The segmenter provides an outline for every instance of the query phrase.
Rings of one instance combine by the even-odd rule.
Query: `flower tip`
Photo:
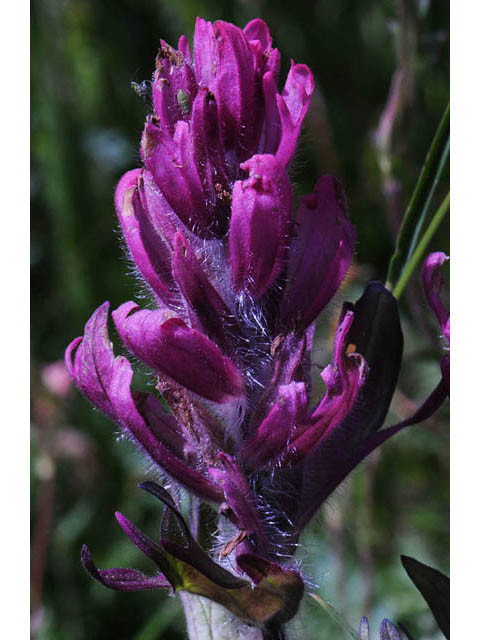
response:
[[[178,44],[178,51],[179,51],[183,54],[184,58],[188,61],[190,60],[190,48],[188,38],[184,35],[183,34],[179,37]]]
[[[87,322],[85,330],[90,323],[94,323],[99,320],[102,324],[107,322],[108,314],[110,307],[110,301],[106,301],[100,305],[92,314],[90,318]]]
[[[435,277],[444,263],[449,260],[449,256],[443,252],[431,252],[424,261],[421,271],[421,276],[425,290],[428,290],[434,283]]]
[[[294,73],[295,80],[302,86],[306,94],[306,98],[310,98],[313,93],[314,89],[314,78],[313,74],[311,70],[306,64],[302,63],[297,64],[292,58],[291,61],[291,72]]]
[[[130,522],[127,517],[122,514],[121,512],[117,511],[115,511],[115,517],[120,526],[121,526],[123,530]]]
[[[172,497],[168,491],[161,486],[155,482],[151,481],[146,481],[138,484],[137,487],[149,493],[161,501],[162,503],[175,511],[177,510],[175,503]]]
[[[73,379],[74,376],[74,363],[72,362],[72,358],[73,354],[78,346],[83,340],[83,336],[79,336],[72,341],[68,346],[65,352],[65,363],[67,370],[69,374]]]
[[[121,333],[120,327],[122,326],[123,322],[127,320],[130,315],[135,311],[139,309],[139,307],[136,303],[132,301],[128,301],[120,305],[116,310],[112,312],[112,318],[114,322],[116,329]]]
[[[130,189],[136,186],[138,182],[138,179],[142,170],[140,169],[134,169],[124,174],[118,183],[115,191],[114,200],[116,209],[119,216],[120,216],[123,208],[123,202],[124,194]]]
[[[441,299],[441,295],[444,284],[444,279],[442,273],[442,266],[449,258],[444,252],[432,252],[425,260],[422,266],[421,273],[421,278],[423,287],[427,301],[437,317],[444,335],[448,343],[450,343],[450,313],[444,305]]]
[[[362,640],[369,640],[369,626],[368,619],[365,615],[361,620],[360,622],[359,629],[359,635],[361,639]]]
[[[423,281],[424,287],[427,289],[431,284],[433,280],[437,273],[445,262],[449,260],[449,256],[443,252],[431,252],[424,261],[421,271],[421,277]]]
[[[131,521],[119,511],[115,511],[115,517],[119,525],[123,531],[132,541],[136,546],[140,546],[138,544],[139,540],[141,541],[144,537],[143,535]],[[139,547],[143,550],[141,546]]]
[[[380,628],[380,640],[401,640],[401,637],[399,633],[392,623],[386,618],[382,622]]]
[[[272,39],[267,24],[260,18],[256,18],[247,23],[243,30],[246,36],[250,40],[257,40],[261,43],[262,47],[266,50],[272,45]]]
[[[92,559],[90,550],[86,544],[83,544],[81,550],[81,562],[86,571],[94,578],[98,579],[98,571]]]
[[[443,252],[439,251],[437,252],[433,252],[428,255],[424,263],[429,266],[436,266],[440,265],[449,260],[449,256]]]

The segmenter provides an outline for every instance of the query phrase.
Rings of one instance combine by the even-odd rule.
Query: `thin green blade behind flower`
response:
[[[328,613],[338,626],[342,628],[345,633],[345,638],[350,638],[354,640],[361,640],[361,638],[357,632],[345,621],[340,613],[328,602],[322,598],[317,594],[310,593],[311,598],[316,602]]]
[[[444,113],[429,150],[415,188],[407,208],[397,240],[395,252],[390,261],[387,278],[387,285],[389,289],[393,290],[403,275],[419,243],[422,232],[426,224],[431,203],[438,184],[442,176],[449,157],[450,139],[450,109],[448,105]]]

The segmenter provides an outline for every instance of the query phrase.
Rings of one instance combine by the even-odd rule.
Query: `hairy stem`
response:
[[[185,613],[189,640],[263,640],[267,638],[271,640],[280,640],[283,636],[264,636],[262,630],[256,627],[249,626],[243,623],[222,606],[203,597],[181,592],[180,597]]]

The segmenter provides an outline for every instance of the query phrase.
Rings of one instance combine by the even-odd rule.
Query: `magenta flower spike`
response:
[[[303,197],[295,214],[288,170],[313,90],[312,72],[304,65],[292,63],[283,90],[276,86],[281,57],[264,22],[255,19],[242,30],[225,22],[210,23],[198,18],[192,50],[183,35],[176,50],[162,41],[152,82],[153,112],[147,118],[141,144],[142,167],[128,172],[118,183],[114,202],[128,254],[152,296],[151,307],[142,309],[134,302],[125,302],[112,313],[115,328],[128,354],[150,368],[152,381],[149,393],[131,390],[133,370],[128,356],[115,356],[108,335],[108,302],[95,311],[85,327],[84,336],[73,341],[66,351],[67,368],[78,389],[141,449],[173,486],[178,485],[217,508],[223,533],[221,557],[232,572],[213,560],[197,543],[172,496],[153,482],[140,485],[165,505],[160,541],[152,541],[120,513],[116,520],[135,545],[155,563],[160,574],[150,578],[133,569],[97,569],[86,547],[81,556],[88,573],[107,587],[125,591],[169,587],[205,597],[227,608],[250,626],[262,628],[272,640],[282,637],[281,626],[295,615],[305,589],[300,570],[292,568],[292,556],[302,530],[327,497],[370,452],[394,433],[431,415],[445,397],[443,386],[438,388],[416,414],[399,425],[382,430],[401,366],[403,340],[396,301],[381,283],[370,283],[358,302],[344,305],[338,322],[331,363],[321,372],[327,391],[313,403],[310,373],[315,320],[337,291],[352,260],[355,236],[341,185],[330,175],[320,178],[312,194]],[[437,299],[438,287],[429,266],[425,273],[429,298],[446,332],[446,320]]]

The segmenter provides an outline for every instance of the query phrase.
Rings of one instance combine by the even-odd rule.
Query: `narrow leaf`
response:
[[[450,579],[439,571],[410,557],[401,555],[401,560],[404,567],[410,578],[421,593],[428,605],[438,625],[445,636],[448,639],[450,635]]]
[[[448,193],[429,224],[417,246],[411,257],[405,266],[397,283],[393,291],[394,296],[398,299],[402,293],[408,281],[419,265],[422,260],[430,242],[444,218],[450,207],[450,194]]]
[[[354,640],[362,640],[360,635],[346,622],[338,611],[329,603],[323,599],[317,594],[309,593],[312,599],[316,601],[331,617],[338,625],[342,628],[346,635],[345,637],[350,638]]]
[[[397,283],[416,248],[422,230],[425,224],[432,199],[447,162],[449,154],[450,134],[450,112],[448,104],[426,157],[424,165],[421,171],[415,188],[407,208],[397,240],[395,252],[390,262],[387,279],[387,286],[392,289]]]
[[[355,404],[357,419],[362,415],[364,422],[355,429],[356,436],[360,439],[381,428],[386,417],[397,382],[402,360],[403,346],[403,338],[397,302],[388,290],[379,282],[371,282],[367,286],[362,296],[353,306],[354,320],[347,337],[347,343],[355,345],[355,351],[361,354],[365,359],[369,370],[366,381]]]

